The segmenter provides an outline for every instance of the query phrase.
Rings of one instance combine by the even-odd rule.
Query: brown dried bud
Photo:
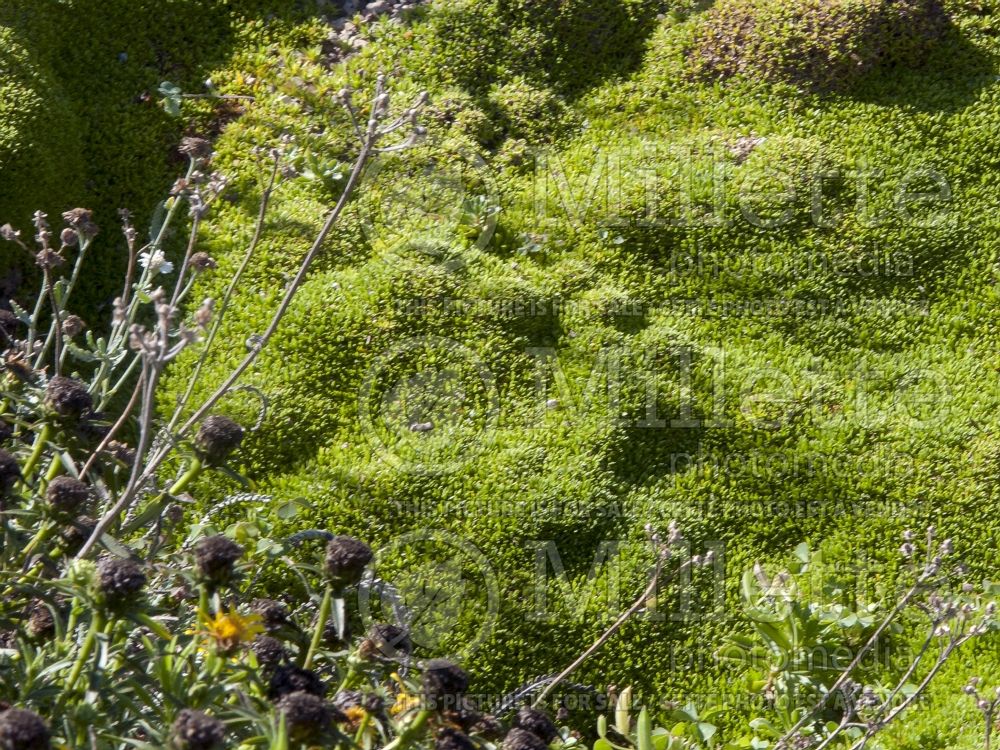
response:
[[[223,535],[217,535],[202,539],[195,545],[194,554],[198,571],[203,579],[213,584],[220,584],[228,582],[233,574],[235,562],[240,559],[244,551],[241,546]]]
[[[62,333],[69,338],[73,338],[85,330],[86,326],[83,320],[79,317],[75,315],[69,315],[64,320],[62,324]]]
[[[4,750],[47,750],[51,747],[49,730],[42,718],[31,711],[21,709],[11,708],[0,713],[0,747]]]
[[[98,562],[97,569],[97,582],[99,591],[103,596],[108,605],[114,607],[125,604],[136,597],[144,587],[147,579],[145,574],[135,562],[129,559],[114,557],[105,557]]]
[[[63,265],[65,261],[58,252],[50,248],[46,248],[36,253],[36,264],[43,269],[53,269]]]
[[[205,419],[202,423],[194,441],[196,447],[203,460],[210,466],[218,464],[227,458],[241,443],[245,432],[242,427],[230,418],[219,415],[213,415]]]
[[[327,545],[325,564],[325,571],[332,584],[337,587],[344,587],[356,584],[360,581],[365,568],[373,558],[373,553],[369,546],[352,537],[344,536],[335,536]]]
[[[75,208],[62,214],[62,216],[71,229],[78,231],[85,239],[93,238],[99,231],[97,226],[93,221],[91,210],[82,208]],[[67,242],[64,239],[64,244],[76,244]]]
[[[86,503],[90,496],[90,489],[85,483],[73,477],[63,475],[54,478],[49,484],[46,490],[46,501],[51,508],[58,513],[65,514],[74,514]]]
[[[178,151],[182,154],[188,156],[193,159],[206,159],[212,156],[212,148],[211,144],[208,140],[198,137],[188,136],[181,139]]]
[[[46,391],[45,403],[58,415],[67,418],[78,418],[92,407],[92,399],[85,385],[80,381],[72,378],[61,376],[55,376],[49,381]]]
[[[183,709],[178,714],[171,728],[170,739],[170,747],[174,750],[212,750],[219,747],[225,739],[225,725],[218,719],[210,716],[200,711],[189,709]]]
[[[52,636],[55,631],[55,621],[52,612],[46,604],[40,600],[36,600],[31,604],[26,630],[31,637],[37,639],[45,639]]]
[[[19,465],[15,457],[6,451],[0,448],[0,494],[4,494],[10,490],[21,479],[21,473]]]
[[[197,252],[192,254],[188,262],[189,267],[195,271],[198,272],[217,268],[217,263],[207,252]]]

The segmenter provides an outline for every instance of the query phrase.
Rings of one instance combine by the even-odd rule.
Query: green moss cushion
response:
[[[919,63],[929,47],[943,34],[947,18],[938,0],[721,0],[706,13],[691,51],[692,63],[699,75],[710,78],[726,78],[736,75],[788,82],[818,89],[840,89],[848,87],[862,75],[880,65],[913,65]]]

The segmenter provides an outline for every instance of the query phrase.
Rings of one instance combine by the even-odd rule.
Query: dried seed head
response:
[[[71,524],[62,531],[61,537],[63,541],[65,551],[71,555],[76,553],[93,533],[96,528],[96,520],[87,516],[83,516],[73,520]]]
[[[183,709],[178,714],[172,726],[170,735],[171,747],[175,750],[211,750],[220,746],[225,738],[225,727],[221,721],[200,711],[189,709]]]
[[[146,582],[146,576],[137,563],[129,559],[114,557],[105,557],[98,562],[97,569],[97,584],[99,592],[109,606],[116,607],[125,604],[141,592]]]
[[[293,665],[285,665],[276,670],[270,681],[268,691],[268,697],[273,701],[291,693],[300,692],[305,692],[321,697],[326,694],[326,686],[315,672]]]
[[[47,247],[38,252],[35,257],[36,265],[44,269],[53,269],[62,265],[66,262],[57,251]]]
[[[78,243],[79,239],[79,235],[74,229],[67,227],[62,230],[60,234],[60,241],[63,247],[75,247]]]
[[[513,728],[507,734],[503,741],[502,750],[547,750],[548,745],[535,734],[519,728]]]
[[[4,494],[10,490],[17,482],[21,477],[20,467],[16,459],[9,452],[0,449],[0,494]]]
[[[0,713],[0,749],[5,750],[47,750],[51,747],[49,731],[44,721],[35,713],[27,710],[11,708]]]
[[[462,669],[450,661],[443,659],[433,659],[424,664],[423,683],[424,693],[429,703],[439,709],[452,708],[458,705],[458,699],[468,688],[468,676]]]
[[[284,603],[270,599],[256,599],[251,603],[250,608],[252,612],[260,616],[263,625],[268,632],[274,632],[284,625],[288,623],[289,612],[287,607]]]
[[[408,655],[412,652],[412,646],[407,629],[390,623],[374,623],[369,630],[366,641],[371,644],[371,651],[388,658],[398,658]]]
[[[14,339],[22,323],[13,312],[5,309],[0,309],[0,339],[0,344],[6,341],[5,337],[1,334],[6,334],[6,337]]]
[[[91,409],[93,404],[92,398],[84,384],[78,380],[62,376],[55,376],[49,381],[46,391],[45,402],[59,417],[77,419],[85,412]]]
[[[519,710],[513,722],[514,727],[528,731],[540,738],[547,745],[560,735],[555,725],[544,712],[527,706]]]
[[[37,639],[46,639],[52,636],[55,631],[55,621],[52,612],[46,604],[40,600],[35,600],[31,605],[26,630],[31,637]]]
[[[191,269],[197,272],[201,272],[207,270],[217,268],[217,263],[207,252],[195,252],[189,259],[188,264]]]
[[[182,154],[196,160],[205,159],[212,157],[212,147],[209,141],[203,138],[189,136],[181,139],[178,150]]]
[[[228,582],[232,576],[234,569],[234,564],[243,554],[243,548],[233,541],[222,535],[218,535],[202,539],[195,545],[194,554],[198,571],[201,577],[208,582],[215,584],[220,584]]]
[[[335,717],[335,709],[327,704],[319,697],[310,693],[301,691],[290,693],[282,697],[277,704],[278,709],[284,717],[289,734],[294,740],[301,741],[314,738],[326,731],[330,726]]]
[[[73,338],[85,330],[86,326],[84,322],[79,316],[73,315],[69,315],[64,320],[62,324],[62,333],[69,338]]]
[[[62,214],[64,221],[74,230],[80,233],[83,237],[88,239],[92,238],[97,234],[99,230],[97,226],[93,221],[92,211],[84,208],[76,208]]]
[[[353,585],[359,582],[367,565],[373,558],[372,550],[366,544],[355,538],[346,536],[336,536],[328,542],[325,561],[325,572],[333,585],[343,587]]]
[[[136,454],[135,450],[125,444],[118,441],[112,440],[107,445],[105,449],[106,453],[130,467],[134,464]]]
[[[90,489],[86,484],[78,479],[64,475],[53,478],[46,490],[46,500],[49,506],[55,511],[62,514],[74,514],[88,501],[90,494]]]
[[[212,415],[203,421],[194,441],[196,447],[205,463],[211,466],[218,464],[225,460],[241,443],[245,432],[242,427],[230,418],[219,415]]]
[[[445,727],[439,730],[435,738],[435,750],[475,750],[475,746],[466,734],[454,729]]]
[[[287,660],[288,653],[281,641],[270,636],[260,635],[255,639],[251,645],[251,649],[256,657],[259,664],[263,667],[273,668],[279,666]]]

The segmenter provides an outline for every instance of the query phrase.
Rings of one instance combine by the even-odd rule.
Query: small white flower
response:
[[[174,267],[172,262],[166,260],[162,251],[158,250],[151,253],[148,252],[140,254],[139,261],[142,266],[149,269],[151,277],[160,274],[168,274],[172,273]]]

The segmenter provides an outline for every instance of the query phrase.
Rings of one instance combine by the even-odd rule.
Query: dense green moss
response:
[[[706,14],[691,51],[693,67],[699,75],[709,78],[723,78],[741,75],[791,83],[822,89],[843,89],[877,66],[911,66],[922,61],[927,51],[944,33],[947,18],[939,0],[835,0],[814,0],[788,3],[781,0],[725,0],[716,4]]]
[[[23,229],[26,237],[31,234],[31,215],[38,209],[54,214],[82,194],[84,161],[79,123],[68,99],[59,84],[45,56],[38,53],[20,30],[0,26],[0,183],[0,223],[9,223]],[[10,261],[0,264],[0,275],[29,273],[33,263],[27,253],[20,254],[13,245],[0,249],[0,256]]]
[[[330,71],[322,63],[323,24],[314,19],[268,32],[254,23],[232,41],[218,5],[161,4],[205,20],[210,50],[236,49],[211,77],[224,93],[255,96],[255,103],[222,131],[213,166],[233,178],[232,189],[204,227],[202,239],[221,267],[201,281],[194,298],[218,296],[251,237],[264,168],[254,150],[294,133],[300,178],[282,182],[244,283],[194,395],[206,396],[245,352],[246,339],[265,328],[284,285],[336,194],[353,147],[348,120],[332,94],[349,83],[362,99],[376,70],[392,70],[397,102],[429,87],[431,140],[425,147],[373,166],[362,195],[333,235],[273,344],[243,382],[260,390],[231,392],[218,407],[251,425],[264,396],[267,407],[261,427],[247,435],[239,460],[260,491],[305,504],[287,530],[314,527],[355,534],[392,550],[383,572],[405,587],[412,569],[431,564],[426,582],[447,581],[458,602],[421,630],[421,652],[457,650],[487,623],[488,639],[468,657],[481,689],[500,692],[565,664],[598,634],[642,584],[650,562],[642,526],[680,518],[696,551],[711,543],[721,554],[722,584],[699,572],[690,604],[665,590],[650,616],[632,621],[577,677],[586,683],[636,684],[650,699],[731,696],[733,675],[712,657],[722,635],[741,628],[736,581],[755,559],[779,560],[804,538],[857,567],[875,592],[899,575],[895,551],[902,528],[935,522],[979,575],[995,573],[1000,402],[993,359],[999,335],[995,202],[1000,164],[993,142],[1000,120],[998,18],[950,6],[952,26],[920,67],[873,65],[863,79],[844,71],[850,96],[820,95],[738,77],[723,84],[692,81],[690,52],[723,11],[656,21],[657,4],[614,2],[537,3],[465,0],[434,3],[409,25],[379,24],[365,53]],[[974,731],[951,721],[965,670],[995,668],[999,658],[992,644],[947,671],[914,735],[899,734],[897,747],[974,747]],[[430,528],[479,548],[496,577],[500,605],[492,622],[480,564],[441,543],[431,552],[417,538]],[[85,165],[120,190],[132,166],[111,137]],[[79,83],[113,43],[78,53],[59,76]],[[172,369],[163,404],[182,392],[197,353],[192,349]],[[604,541],[621,540],[620,567],[592,566]],[[822,31],[852,50],[866,28],[848,25]],[[535,567],[553,551],[566,574],[537,583]],[[232,488],[206,479],[195,493],[207,507]],[[164,159],[159,136],[139,142],[143,157]],[[173,74],[153,63],[129,87]],[[423,190],[446,202],[422,213]],[[192,55],[189,77],[203,76],[204,57]],[[778,79],[799,82],[797,68],[778,68]],[[821,40],[818,60],[839,64]],[[482,216],[501,206],[495,231]],[[788,44],[795,30],[761,40]],[[785,18],[771,3],[767,19]]]

